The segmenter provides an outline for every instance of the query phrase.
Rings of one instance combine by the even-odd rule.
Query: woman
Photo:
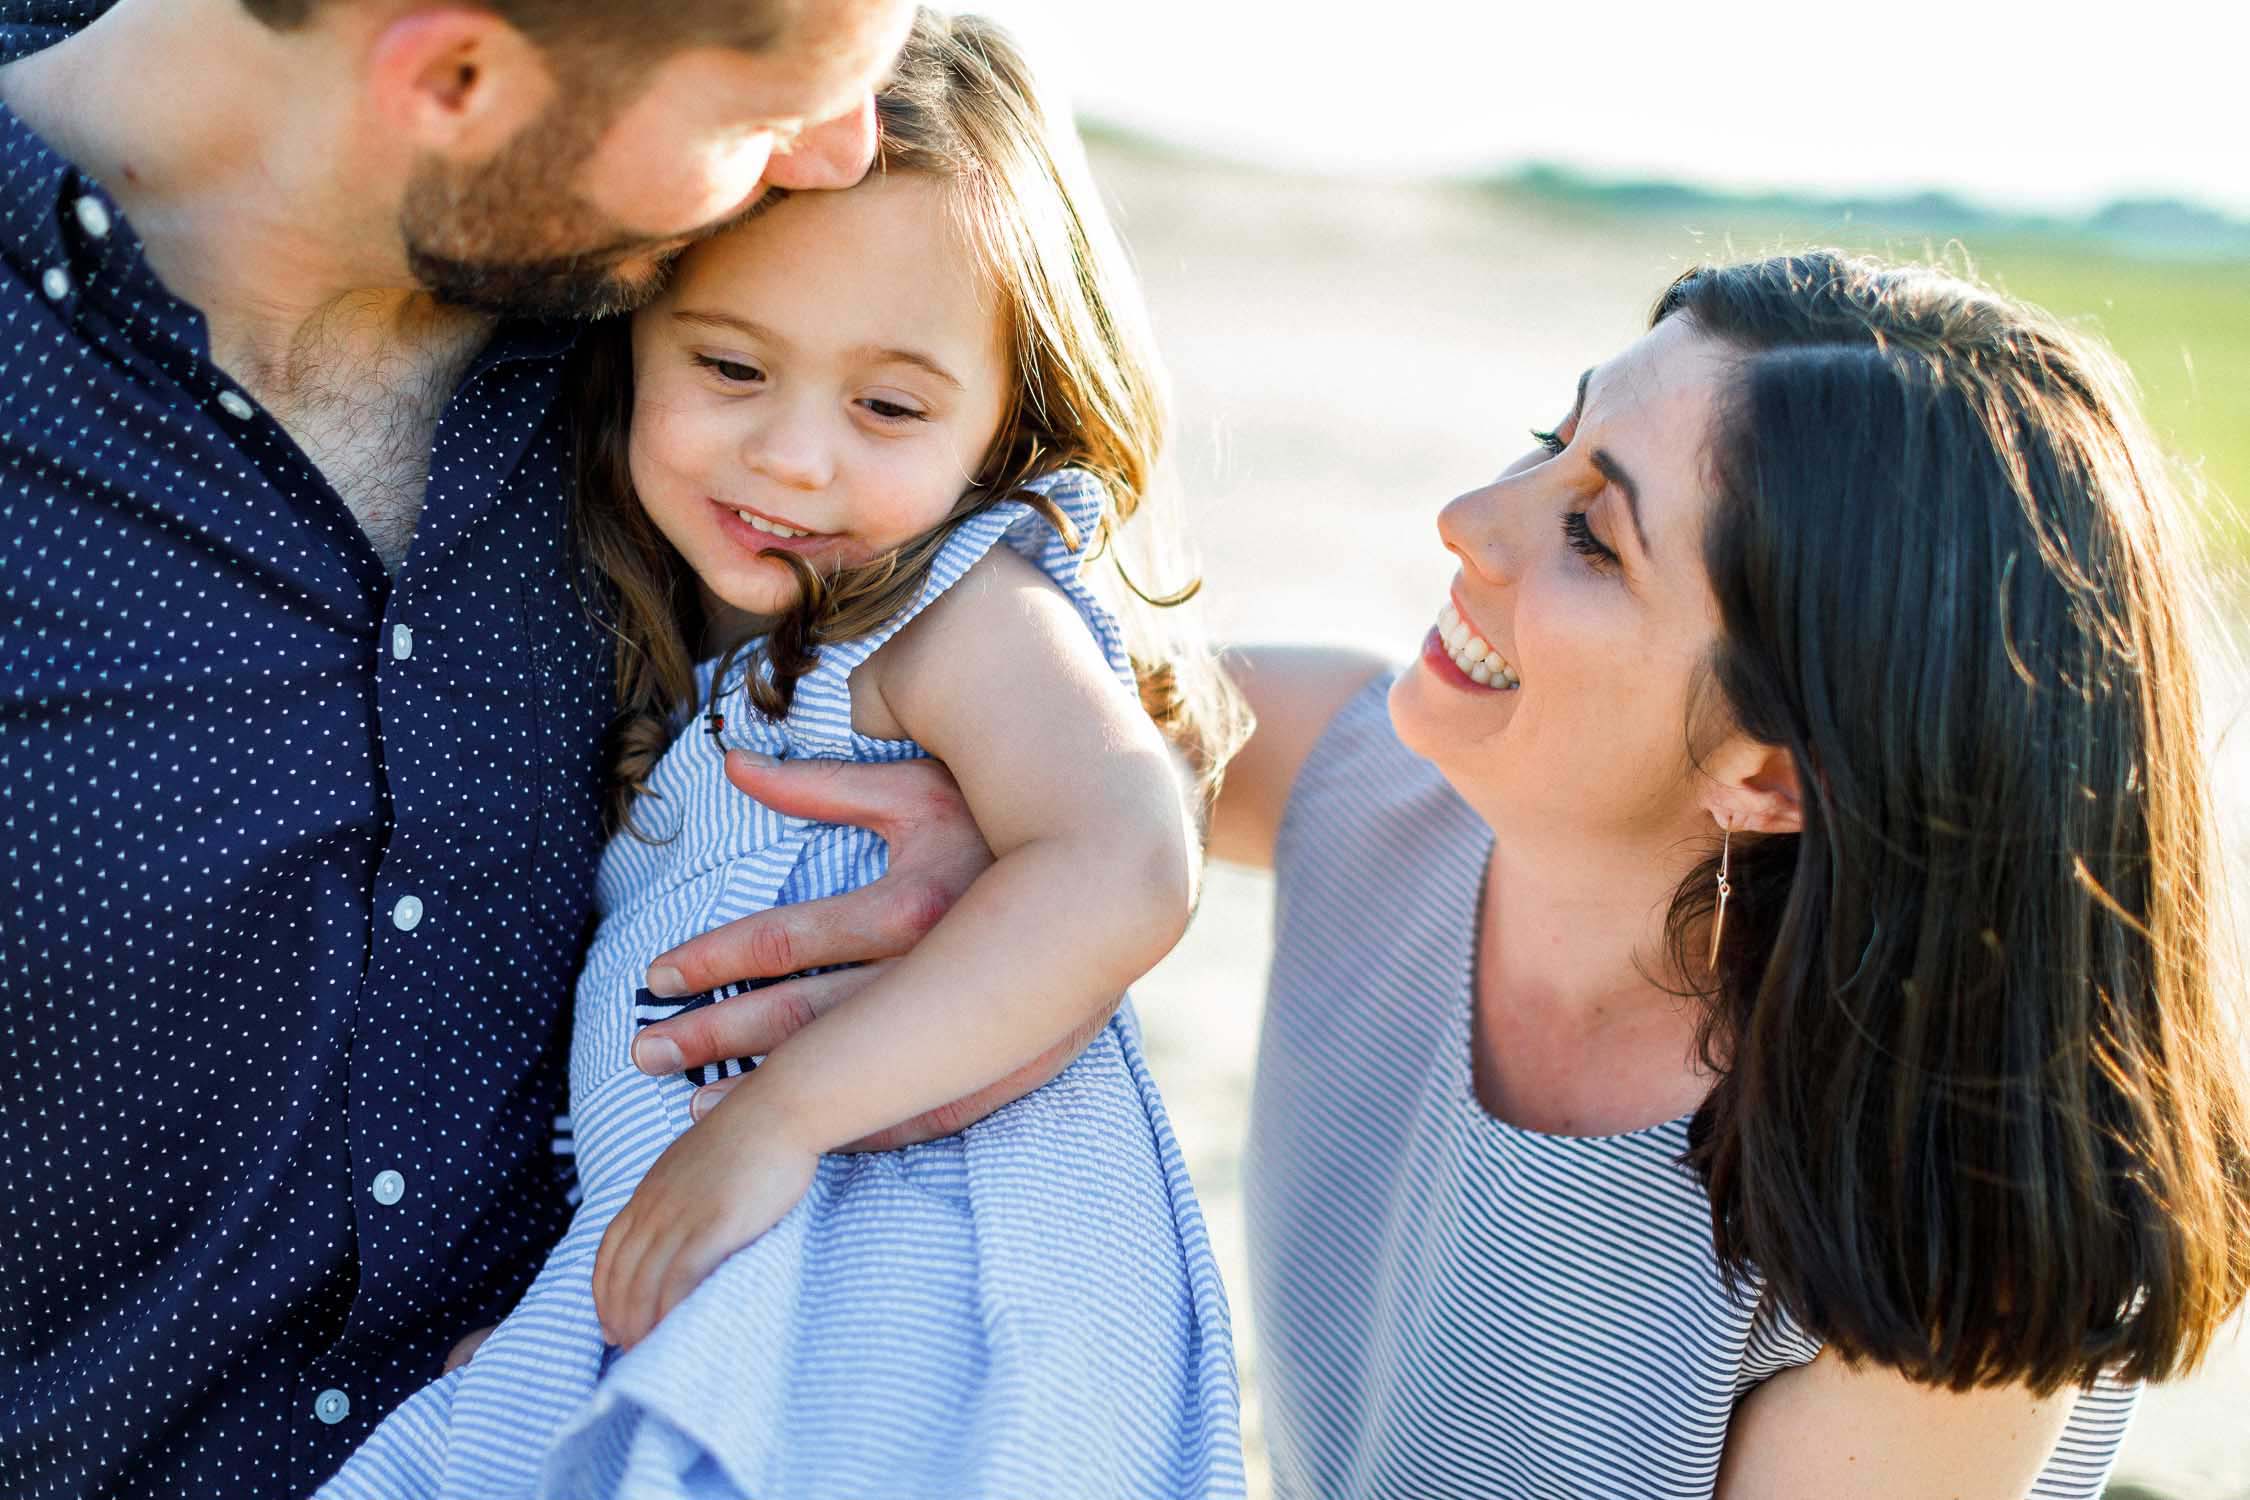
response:
[[[1239,664],[1261,728],[1228,775],[1213,852],[1278,871],[1278,946],[1246,1172],[1274,1469],[1282,1495],[2095,1496],[2143,1380],[2191,1367],[2250,1279],[2250,1173],[2236,1048],[2211,971],[2214,853],[2172,528],[2180,510],[2110,362],[2039,315],[1938,273],[1815,255],[1688,273],[1660,300],[1651,333],[1583,379],[1563,421],[1493,483],[1454,500],[1438,524],[1460,572],[1417,661],[1393,679],[1349,655],[1253,650]]]

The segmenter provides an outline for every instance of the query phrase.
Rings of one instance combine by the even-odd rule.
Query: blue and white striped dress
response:
[[[1719,1278],[1705,1192],[1684,1166],[1685,1119],[1609,1137],[1556,1137],[1502,1123],[1480,1108],[1469,1071],[1473,938],[1492,833],[1432,767],[1400,744],[1388,720],[1385,679],[1345,708],[1312,753],[1293,790],[1277,848],[1277,944],[1245,1168],[1266,1422],[1277,1497],[1396,1497],[1708,1500],[1737,1398],[1771,1374],[1812,1361],[1821,1345],[1749,1288],[1732,1298]],[[2103,1382],[2081,1398],[2033,1493],[2040,1497],[2097,1497],[2121,1443],[2139,1388]]]
[[[1178,1147],[1144,1061],[1130,1005],[1058,1080],[955,1137],[888,1153],[824,1156],[806,1198],[774,1228],[729,1259],[628,1354],[606,1349],[595,1319],[590,1274],[603,1231],[660,1152],[688,1126],[689,1079],[645,1077],[629,1061],[648,961],[683,940],[760,909],[859,888],[885,871],[888,849],[873,833],[779,816],[731,788],[709,736],[691,727],[659,762],[640,818],[664,843],[615,838],[599,871],[600,926],[577,991],[571,1092],[583,1203],[529,1293],[468,1364],[402,1404],[321,1493],[325,1500],[498,1497],[1218,1496],[1243,1492],[1236,1371],[1222,1286]],[[825,649],[781,724],[763,720],[736,689],[722,700],[729,742],[781,757],[895,762],[924,754],[911,742],[869,740],[850,726],[850,672],[996,544],[1008,544],[1041,566],[1074,600],[1124,683],[1131,674],[1115,624],[1078,578],[1079,561],[1030,507],[1009,502],[966,521],[944,548],[918,603],[880,633]],[[1041,486],[1090,535],[1101,498],[1093,480],[1067,472]],[[1055,920],[1075,919],[1060,891]]]

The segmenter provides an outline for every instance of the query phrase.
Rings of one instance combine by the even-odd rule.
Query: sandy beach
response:
[[[1562,415],[1579,371],[1631,340],[1667,279],[1700,252],[1686,231],[1615,227],[1455,188],[1338,184],[1275,176],[1119,147],[1096,147],[1095,162],[1145,281],[1174,385],[1176,473],[1202,554],[1209,617],[1220,640],[1352,641],[1403,659],[1436,612],[1452,569],[1432,527],[1440,503],[1489,476],[1527,446],[1526,429]],[[1239,1183],[1270,928],[1270,883],[1261,875],[1218,869],[1187,941],[1136,993],[1154,1059],[1207,1209],[1228,1279],[1244,1366],[1253,1496],[1266,1495],[1254,1322],[1248,1302]],[[2236,1336],[2194,1378],[2147,1393],[2117,1476],[2175,1500],[2244,1500],[2250,1481],[2250,1347]]]

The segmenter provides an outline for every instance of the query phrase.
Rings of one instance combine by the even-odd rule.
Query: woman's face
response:
[[[1503,834],[1512,826],[1643,835],[1692,832],[1701,813],[1686,739],[1691,686],[1716,630],[1716,612],[1700,550],[1710,490],[1704,452],[1729,352],[1676,316],[1585,376],[1577,393],[1557,392],[1565,416],[1547,440],[1489,484],[1454,500],[1439,516],[1440,539],[1460,562],[1449,600],[1433,601],[1437,621],[1418,659],[1393,685],[1389,709],[1402,742],[1428,758]]]
[[[628,449],[631,474],[641,505],[700,578],[713,616],[753,631],[795,602],[796,576],[769,552],[792,552],[823,570],[866,561],[942,522],[968,488],[1005,415],[1011,369],[994,295],[953,225],[941,183],[919,175],[872,178],[848,190],[803,193],[685,254],[666,293],[639,313],[632,324],[636,394]]]

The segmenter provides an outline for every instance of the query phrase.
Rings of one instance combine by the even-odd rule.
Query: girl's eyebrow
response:
[[[724,312],[683,308],[673,311],[675,321],[727,329],[784,349],[790,347],[789,341],[777,332],[757,322]],[[851,357],[883,362],[906,363],[922,369],[957,390],[965,389],[963,383],[935,357],[917,350],[869,345],[848,352]]]
[[[681,308],[674,311],[672,315],[675,321],[727,329],[767,343],[787,347],[790,342],[773,330],[759,323],[724,312]]]
[[[863,346],[850,352],[854,356],[878,362],[901,362],[918,367],[957,390],[965,389],[961,381],[934,357],[917,350],[889,347]]]

